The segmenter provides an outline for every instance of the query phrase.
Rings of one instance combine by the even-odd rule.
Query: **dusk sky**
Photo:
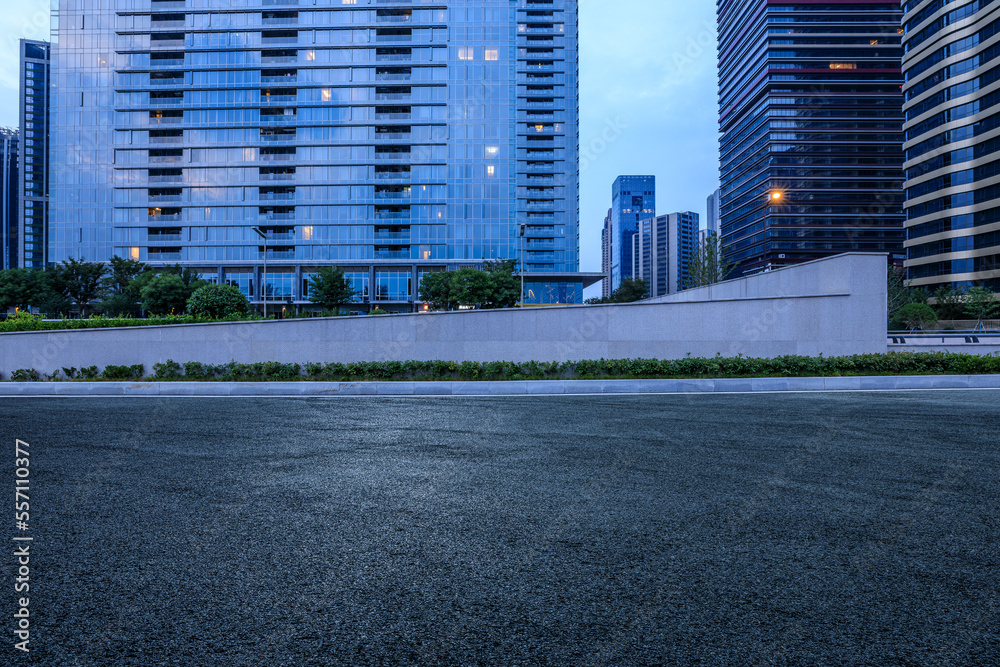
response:
[[[580,0],[581,226],[581,271],[600,271],[600,229],[610,204],[611,185],[618,174],[655,174],[657,181],[657,214],[691,210],[700,214],[704,223],[706,197],[718,186],[718,167],[715,50],[715,3],[653,0],[620,0],[612,4]],[[48,39],[48,0],[0,0],[6,34],[0,39],[0,126],[17,126],[18,38]],[[599,285],[587,291],[587,297],[599,292]]]

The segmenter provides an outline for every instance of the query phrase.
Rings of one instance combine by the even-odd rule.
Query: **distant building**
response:
[[[602,246],[602,262],[601,269],[602,273],[605,277],[602,283],[602,297],[609,297],[612,291],[611,286],[611,268],[612,240],[611,236],[612,230],[612,211],[610,208],[604,222],[601,239]]]
[[[2,247],[2,259],[0,259],[0,268],[8,269],[17,267],[18,230],[17,226],[18,196],[18,165],[19,143],[18,133],[14,130],[0,128],[0,247]]]
[[[904,238],[902,101],[902,10],[899,0],[845,0],[831,3],[814,0],[722,0],[718,3],[721,188],[721,236],[744,275],[849,251],[901,252]],[[927,3],[928,30],[938,29],[931,14],[946,3]],[[967,4],[952,13],[965,12],[972,4]]]
[[[713,232],[717,235],[719,234],[719,225],[721,217],[721,190],[717,189],[714,193],[707,198],[707,210],[706,225],[705,229],[699,232],[699,242],[702,243],[706,240],[708,233]]]
[[[639,223],[639,230],[633,240],[633,277],[646,279],[649,284],[649,297],[655,297],[675,293],[683,289],[689,277],[688,266],[697,244],[699,225],[699,215],[693,212],[679,212],[644,220]]]
[[[16,252],[18,265],[24,267],[41,267],[47,264],[49,173],[49,150],[50,47],[48,43],[21,39],[20,44],[20,94],[19,115],[21,144],[19,196],[22,202],[18,219],[19,246]]]
[[[623,280],[633,277],[633,242],[641,221],[655,216],[655,176],[620,176],[614,181],[612,193],[611,230],[611,291],[617,289]]]
[[[952,10],[949,4],[926,0],[906,2],[903,70],[905,78],[906,150],[907,271],[912,284],[932,291],[942,286],[983,285],[1000,293],[1000,186],[996,185],[1000,167],[1000,141],[996,137],[996,128],[1000,126],[1000,95],[995,84],[1000,72],[995,65],[1000,51],[1000,2],[966,3]]]

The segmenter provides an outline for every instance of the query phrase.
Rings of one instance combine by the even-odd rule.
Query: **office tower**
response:
[[[719,224],[721,216],[721,190],[717,190],[707,198],[707,203],[706,228],[699,233],[699,242],[704,243],[709,233],[714,232],[717,236],[719,233]]]
[[[632,253],[639,222],[655,216],[655,176],[618,176],[613,184],[612,194],[611,243],[611,291],[617,289],[623,280],[633,277],[633,262]]]
[[[0,268],[5,269],[16,268],[17,264],[18,230],[17,226],[18,196],[18,167],[19,139],[17,131],[7,128],[0,128],[0,247],[2,254],[0,261]]]
[[[17,252],[17,261],[19,266],[30,268],[46,266],[46,247],[48,215],[49,157],[49,109],[51,89],[50,68],[50,45],[46,42],[20,40],[20,83],[19,116],[21,141],[22,147],[19,168],[20,175],[19,194],[22,204],[19,208],[18,232],[20,240]]]
[[[601,238],[602,257],[601,272],[605,276],[602,282],[602,297],[609,297],[611,293],[611,264],[612,242],[611,234],[612,212],[610,208],[604,222]]]
[[[905,76],[906,151],[907,271],[913,285],[933,290],[946,285],[983,285],[1000,292],[1000,187],[996,183],[1000,168],[1000,141],[995,137],[1000,123],[1000,92],[995,84],[1000,77],[1000,3],[973,2],[957,7],[939,2],[912,0],[906,4],[903,71]]]
[[[731,249],[729,259],[738,262],[744,275],[847,251],[899,252],[903,246],[901,16],[900,2],[863,0],[826,3],[803,0],[775,3],[764,0],[722,0],[718,1],[721,157],[721,231],[723,243]]]
[[[262,261],[267,258],[267,299],[304,302],[308,277],[323,265],[340,265],[365,298],[387,310],[408,310],[415,302],[421,273],[520,256],[523,224],[527,303],[580,303],[584,280],[578,271],[577,98],[577,4],[574,0],[314,3],[303,0],[159,0],[107,9],[101,0],[62,1],[52,65],[57,85],[53,115],[50,260],[74,256],[103,261],[116,254],[159,265],[181,262],[213,279],[237,285],[260,304]]]
[[[674,213],[640,221],[638,233],[633,237],[633,277],[646,279],[649,287],[649,297],[656,297],[677,292],[685,288],[689,278],[688,267],[690,260],[696,249],[699,227],[699,215],[693,212]]]

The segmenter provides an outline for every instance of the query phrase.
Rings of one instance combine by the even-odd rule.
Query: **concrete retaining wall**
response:
[[[168,359],[209,363],[272,361],[291,362],[340,362],[390,360],[557,361],[606,358],[674,358],[715,355],[769,357],[791,354],[830,356],[886,352],[884,255],[847,254],[635,304],[313,319],[0,334],[0,370],[6,375],[17,368],[32,368],[48,374],[62,367],[143,363],[147,369]]]

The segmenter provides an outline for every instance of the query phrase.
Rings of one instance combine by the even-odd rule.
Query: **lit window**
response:
[[[874,39],[870,40],[870,45],[877,45],[880,43],[878,39]]]
[[[458,53],[459,59],[464,60],[473,60],[473,47],[460,47]]]
[[[313,235],[313,226],[305,226],[302,228],[303,236],[303,240],[311,240]]]
[[[332,90],[328,88],[321,89],[321,101],[331,101],[332,97]]]
[[[494,61],[498,60],[498,49],[487,49],[485,52],[485,60],[490,61]]]
[[[542,132],[544,128],[544,126],[540,124],[536,124],[535,127],[536,132]]]
[[[315,61],[316,55],[316,54],[315,50],[311,49],[306,51],[306,61]]]
[[[495,176],[495,166],[491,165],[487,165],[487,175],[491,177]]]
[[[830,63],[830,69],[839,70],[852,70],[857,68],[855,63]]]
[[[140,252],[138,247],[131,247],[129,251],[130,259],[133,260],[138,261],[140,256],[139,252]]]
[[[491,157],[497,155],[500,149],[496,146],[486,146],[486,154]]]

